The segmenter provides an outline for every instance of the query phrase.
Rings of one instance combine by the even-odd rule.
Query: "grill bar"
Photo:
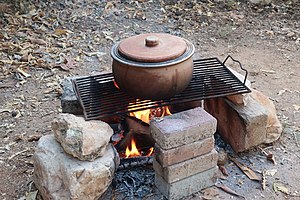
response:
[[[228,58],[239,63],[241,68],[244,70],[239,62],[228,56],[223,63],[217,58],[211,58],[194,60],[194,68],[193,77],[188,87],[181,93],[171,98],[157,101],[145,100],[138,99],[131,97],[124,93],[119,89],[116,88],[113,81],[113,74],[111,73],[77,78],[72,80],[73,86],[78,99],[83,109],[85,118],[86,120],[99,119],[115,115],[152,108],[176,104],[205,99],[251,92],[249,88],[245,84],[247,72],[243,83],[236,77],[232,74],[232,72],[224,65]]]

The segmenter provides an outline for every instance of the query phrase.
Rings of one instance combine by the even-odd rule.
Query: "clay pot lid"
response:
[[[161,62],[171,60],[177,58],[183,54],[187,50],[187,45],[184,39],[179,37],[168,34],[162,33],[146,33],[148,34],[143,34],[131,37],[124,40],[120,42],[118,50],[121,55],[131,60],[142,62]]]

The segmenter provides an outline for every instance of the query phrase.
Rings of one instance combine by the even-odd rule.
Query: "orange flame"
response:
[[[131,141],[131,149],[130,151],[128,146],[127,145],[125,153],[127,159],[129,157],[141,156],[141,155],[136,146],[136,144],[134,140],[133,138]]]
[[[171,115],[171,113],[167,105],[163,107],[151,109],[147,109],[140,111],[131,112],[129,114],[129,115],[137,118],[149,124],[150,120],[154,117],[161,117]],[[130,111],[130,108],[129,110]]]
[[[149,150],[149,153],[145,156],[151,156],[154,151],[154,148],[152,146]]]
[[[137,118],[147,123],[151,122],[150,121],[150,111],[152,110],[148,109],[145,109],[147,110],[138,111],[129,113],[129,115]]]

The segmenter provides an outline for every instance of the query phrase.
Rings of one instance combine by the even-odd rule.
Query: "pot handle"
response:
[[[240,67],[244,72],[245,70],[245,77],[243,83],[245,86],[248,74],[248,71],[244,68],[243,67],[241,63],[237,60],[233,59],[232,56],[228,55],[225,60],[224,60],[222,64],[223,64],[224,67],[225,65],[225,64],[229,57],[232,61],[233,61],[238,63]]]
[[[159,40],[158,37],[154,36],[149,36],[145,38],[145,45],[148,47],[153,47],[158,45],[159,44]]]

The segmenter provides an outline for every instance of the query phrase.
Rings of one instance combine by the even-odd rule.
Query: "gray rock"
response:
[[[77,115],[81,115],[83,114],[83,110],[75,94],[72,84],[71,80],[76,77],[68,77],[70,78],[66,78],[63,82],[63,92],[61,98],[61,102],[62,112],[65,113],[69,113]]]
[[[69,154],[81,160],[93,160],[100,156],[102,156],[105,152],[106,147],[110,139],[113,134],[113,130],[107,123],[97,120],[85,121],[84,118],[80,117],[70,114],[63,114],[58,115],[60,116],[52,122],[52,127],[56,139],[62,146],[65,151]]]
[[[47,135],[40,138],[35,152],[33,156],[34,168],[33,180],[43,199],[63,200],[90,200],[97,199],[104,193],[111,183],[115,172],[119,164],[119,159],[118,154],[111,143],[106,148],[106,150],[103,156],[97,159],[92,162],[88,161],[81,161],[66,154],[53,135]]]

